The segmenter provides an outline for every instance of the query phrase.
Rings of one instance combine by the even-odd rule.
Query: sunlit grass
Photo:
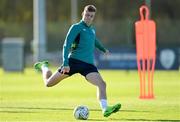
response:
[[[173,71],[169,72],[165,71],[156,71],[155,74],[154,81],[155,99],[151,100],[143,100],[139,99],[139,79],[136,71],[105,70],[101,70],[100,72],[107,83],[108,103],[111,105],[118,102],[122,103],[122,109],[118,113],[114,114],[108,118],[104,118],[100,109],[99,104],[96,97],[96,87],[90,84],[80,75],[75,75],[63,81],[57,85],[51,88],[46,88],[43,83],[41,74],[36,72],[32,69],[27,69],[22,73],[8,73],[0,69],[0,121],[4,122],[23,121],[44,122],[69,121],[76,121],[72,115],[74,107],[81,104],[89,107],[90,111],[90,115],[88,121],[155,121],[180,121],[180,71]]]

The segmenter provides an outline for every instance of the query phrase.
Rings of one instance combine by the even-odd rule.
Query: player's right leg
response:
[[[62,80],[68,77],[69,77],[69,75],[60,73],[58,70],[54,73],[52,74],[51,70],[48,68],[49,64],[48,61],[41,61],[43,62],[38,62],[34,64],[34,67],[36,71],[42,71],[43,79],[44,82],[47,87],[50,87],[55,85],[61,81]]]
[[[119,103],[112,106],[108,106],[107,102],[106,89],[106,84],[104,80],[102,79],[101,75],[97,72],[92,72],[86,75],[86,77],[87,81],[98,87],[98,95],[97,93],[100,103],[103,113],[103,116],[106,117],[110,116],[113,112],[114,113],[118,112],[121,107],[121,104]]]

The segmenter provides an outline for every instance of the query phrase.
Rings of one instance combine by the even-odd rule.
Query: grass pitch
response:
[[[90,110],[90,115],[87,121],[154,121],[180,121],[180,71],[172,71],[168,72],[164,71],[156,71],[154,78],[154,85],[155,99],[151,100],[143,100],[139,99],[139,79],[136,71],[101,70],[100,72],[107,84],[107,89],[108,101],[110,105],[119,102],[123,105],[121,109],[118,113],[112,115],[108,118],[104,118],[100,109],[99,104],[96,98],[96,87],[88,83],[84,78],[79,75],[75,75],[69,78],[64,80],[57,85],[50,88],[46,88],[43,83],[41,75],[37,73],[32,69],[26,69],[24,73],[4,73],[0,68],[0,122],[47,122],[76,121],[73,116],[73,110],[75,106],[80,105],[87,105]]]

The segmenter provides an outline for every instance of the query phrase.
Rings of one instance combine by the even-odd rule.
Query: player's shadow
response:
[[[36,113],[38,112],[31,111],[27,111],[23,110],[25,111],[21,110],[19,111],[15,110],[17,111],[13,110],[7,110],[3,111],[0,111],[0,113]]]
[[[0,113],[38,113],[37,109],[38,110],[44,110],[59,111],[69,111],[69,110],[73,111],[73,109],[71,108],[46,108],[42,107],[44,108],[38,107],[0,107],[0,109],[11,109],[9,110],[0,110]],[[12,110],[15,109],[17,110]],[[35,110],[37,111],[32,111]]]
[[[13,109],[24,109],[35,110],[39,110],[37,109],[42,110],[74,110],[71,108],[52,108],[38,107],[0,107],[0,108]]]
[[[73,108],[52,108],[48,107],[50,108],[46,107],[47,108],[43,107],[0,107],[0,110],[1,108],[6,109],[20,109],[18,110],[3,110],[5,111],[1,110],[0,112],[1,113],[38,113],[38,111],[31,111],[34,110],[45,110],[60,111],[73,111]],[[93,118],[89,118],[87,121],[110,121],[108,120],[115,121],[161,121],[168,122],[170,121],[175,122],[179,122],[180,120],[165,120],[161,119],[157,120],[156,118],[156,120],[146,119],[135,119],[131,118],[133,119],[127,118],[129,119],[124,118],[120,118],[118,119],[114,118],[102,119]],[[121,110],[118,112],[151,112],[153,111],[149,111],[135,110]],[[90,109],[90,111],[97,111],[101,112],[101,110],[99,109]],[[27,111],[28,110],[30,111]]]
[[[149,111],[139,110],[119,110],[119,112],[151,112],[153,111]],[[102,111],[99,109],[90,109],[90,111]]]
[[[157,122],[157,121],[170,122],[180,122],[180,120],[174,120],[172,119],[170,120],[166,119],[168,120],[162,119],[153,119],[155,120],[151,119],[122,119],[124,118],[118,119],[113,119],[113,118],[110,120],[115,121],[153,121]]]
[[[168,120],[162,119],[154,119],[156,120],[150,119],[132,119],[134,118],[130,119],[126,119],[122,118],[119,119],[115,118],[110,118],[112,117],[105,119],[99,119],[95,118],[97,119],[91,118],[90,118],[86,121],[116,121],[120,122],[121,120],[121,122],[128,121],[151,121],[158,122],[156,121],[169,122],[180,122],[180,120],[175,120],[171,119],[171,120],[166,119]]]
[[[116,121],[120,122],[129,121],[142,121],[140,122],[145,121],[151,121],[158,122],[156,121],[169,122],[179,122],[180,120],[167,120],[159,119],[155,120],[147,119],[116,119],[112,118],[104,119],[96,119],[90,118],[86,121]]]
[[[89,118],[85,121],[110,121],[107,119],[97,119]]]
[[[72,112],[73,108],[58,108],[44,107],[0,107],[0,108],[13,109],[21,109],[36,110],[56,110],[54,111],[58,110],[56,111],[60,110],[63,111],[61,110],[67,111],[71,110]],[[135,110],[119,110],[119,112],[151,112],[153,111],[149,111]],[[101,109],[90,109],[90,111],[101,111]],[[8,112],[13,112],[14,111],[10,111]],[[7,112],[9,111],[5,111]],[[21,112],[20,110],[19,112]]]

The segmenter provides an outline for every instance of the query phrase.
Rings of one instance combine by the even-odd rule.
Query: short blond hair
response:
[[[84,11],[92,12],[96,12],[96,7],[93,5],[88,5],[84,7]]]

